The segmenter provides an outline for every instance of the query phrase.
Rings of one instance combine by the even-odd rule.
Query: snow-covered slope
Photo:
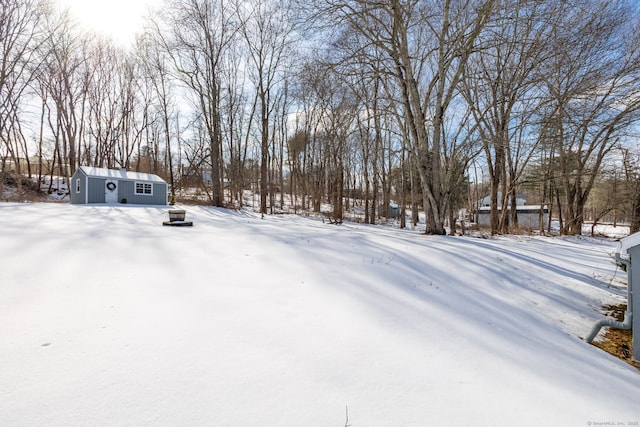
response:
[[[168,209],[138,206],[75,206],[63,204],[0,204],[0,426],[128,425],[133,426],[331,426],[576,425],[640,422],[640,372],[581,340],[599,317],[601,304],[625,302],[624,273],[617,271],[611,256],[617,244],[596,239],[515,237],[492,239],[424,236],[416,232],[351,224],[336,226],[297,216],[266,216],[202,207],[186,207],[194,227],[162,227]]]

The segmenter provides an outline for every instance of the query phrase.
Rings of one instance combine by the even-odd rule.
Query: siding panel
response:
[[[119,202],[123,203],[123,200],[126,200],[126,203],[130,203],[139,204],[140,202],[136,199],[134,191],[134,186],[133,182],[129,181],[119,181]]]
[[[167,185],[163,183],[152,183],[153,187],[153,195],[141,195],[135,193],[135,183],[144,181],[121,181],[119,183],[119,192],[118,199],[121,203],[125,198],[127,203],[149,205],[167,205]]]
[[[77,169],[72,177],[69,189],[70,195],[70,203],[75,204],[85,204],[86,184],[86,176],[81,169]],[[80,191],[78,194],[76,191],[76,180],[80,179]]]
[[[105,203],[105,191],[106,179],[89,177],[88,182],[88,203]]]

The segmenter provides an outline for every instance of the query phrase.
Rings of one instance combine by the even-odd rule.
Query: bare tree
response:
[[[56,142],[56,148],[61,177],[73,174],[78,163],[78,150],[80,145],[79,141],[83,132],[86,102],[91,74],[88,64],[92,46],[87,37],[79,34],[67,15],[63,14],[51,23],[47,40],[47,61],[45,70],[42,75],[41,83],[47,90],[49,99],[52,100],[55,123],[49,123]]]
[[[160,117],[160,121],[162,125],[162,138],[164,142],[164,149],[166,161],[164,171],[168,173],[171,195],[171,200],[175,203],[176,195],[176,179],[174,171],[174,161],[172,153],[172,120],[176,113],[175,98],[173,84],[169,70],[168,59],[166,55],[158,49],[156,45],[147,37],[143,37],[138,40],[137,51],[137,56],[141,62],[146,80],[151,85],[157,105],[157,112]]]
[[[482,144],[490,181],[490,225],[492,234],[509,231],[509,224],[517,225],[516,204],[516,188],[518,180],[534,152],[536,139],[530,136],[540,96],[534,91],[539,73],[538,69],[544,62],[544,46],[547,33],[547,26],[544,20],[549,13],[549,7],[541,2],[529,0],[504,0],[499,2],[493,19],[479,39],[482,49],[467,66],[462,91],[472,112]],[[511,222],[507,216],[509,202],[510,202]]]
[[[555,141],[553,145],[557,159],[560,188],[558,193],[565,222],[561,231],[566,234],[581,234],[584,220],[584,208],[605,159],[633,124],[639,119],[640,101],[640,53],[635,47],[640,39],[636,20],[628,19],[635,14],[633,7],[625,0],[610,1],[590,0],[585,2],[563,4],[547,41],[552,57],[549,65],[543,72],[549,112],[545,121],[551,124],[552,131],[549,136]]]
[[[444,234],[446,215],[451,206],[451,192],[443,178],[443,170],[447,168],[443,154],[443,139],[446,121],[470,56],[475,53],[475,43],[491,17],[496,0],[442,1],[408,1],[392,0],[387,3],[363,0],[351,1],[327,0],[326,12],[348,25],[350,31],[358,34],[374,45],[384,54],[383,61],[384,67],[380,72],[393,76],[401,89],[401,98],[405,113],[407,127],[410,133],[411,153],[422,182],[422,196],[427,218],[426,234]]]
[[[180,80],[191,93],[194,104],[199,112],[209,139],[209,153],[211,161],[212,201],[213,206],[222,206],[224,202],[222,151],[222,129],[220,113],[221,91],[221,71],[222,61],[225,51],[236,35],[239,27],[235,6],[232,2],[223,0],[167,0],[165,6],[158,13],[158,19],[153,25],[153,37],[170,58],[175,77]]]
[[[626,209],[628,210],[627,215],[630,221],[630,233],[640,232],[640,150],[636,149],[632,150],[626,147],[622,147],[621,151],[622,155],[622,171],[626,189],[623,193],[628,203]]]
[[[249,73],[250,79],[255,85],[258,109],[260,116],[260,166],[260,213],[267,214],[267,200],[270,189],[269,170],[269,149],[274,137],[270,131],[274,118],[274,111],[278,103],[274,92],[284,81],[283,75],[292,52],[291,48],[295,27],[295,21],[291,18],[292,10],[288,0],[254,0],[249,4],[245,1],[238,9],[243,23],[242,30],[248,48],[250,69]]]
[[[25,99],[31,85],[38,73],[43,56],[40,50],[46,38],[44,23],[51,12],[48,1],[42,0],[0,0],[0,157],[0,170],[4,172],[7,156],[13,161],[16,173],[21,173],[21,157],[26,161],[29,175],[31,174],[28,150],[21,116]]]
[[[130,168],[132,158],[143,137],[148,118],[147,106],[138,107],[140,103],[147,104],[151,101],[146,97],[141,85],[142,73],[140,63],[132,54],[115,46],[110,40],[97,39],[91,44],[94,48],[89,58],[87,67],[90,77],[86,102],[88,111],[87,126],[88,140],[84,145],[86,149],[82,156],[98,166]],[[152,172],[158,173],[156,160],[156,166]]]
[[[243,191],[246,187],[248,179],[246,168],[251,135],[257,106],[258,98],[254,96],[251,102],[251,92],[244,69],[246,68],[245,45],[240,43],[235,43],[230,45],[224,59],[225,64],[222,68],[224,84],[221,109],[224,138],[226,145],[225,149],[227,173],[231,201],[236,203],[239,208],[243,203]]]

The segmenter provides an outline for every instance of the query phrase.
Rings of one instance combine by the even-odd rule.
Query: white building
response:
[[[543,228],[547,227],[549,223],[549,210],[547,206],[535,205],[527,205],[523,195],[517,195],[516,204],[518,227],[531,230],[538,230],[540,227],[540,221],[542,218]],[[491,198],[488,196],[480,200],[478,204],[478,208],[475,212],[475,222],[479,225],[490,226],[490,206]],[[498,195],[498,215],[502,215],[501,204],[501,192]],[[509,205],[508,210],[512,209]],[[511,219],[509,214],[508,219]]]

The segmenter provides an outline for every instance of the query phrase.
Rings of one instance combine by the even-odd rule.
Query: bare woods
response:
[[[323,203],[332,206],[331,216],[340,220],[355,203],[369,223],[389,214],[390,203],[397,204],[404,224],[404,209],[425,211],[427,234],[441,234],[454,229],[461,211],[471,213],[482,198],[489,200],[491,233],[511,232],[518,227],[515,208],[522,193],[530,202],[549,206],[564,234],[580,234],[584,221],[631,221],[633,231],[640,229],[640,175],[638,133],[640,98],[640,11],[634,0],[388,0],[323,0],[312,2],[289,0],[164,0],[148,17],[133,46],[122,47],[103,37],[83,31],[71,15],[47,0],[0,0],[0,169],[40,178],[46,174],[69,177],[80,164],[157,173],[171,183],[173,195],[196,187],[215,206],[242,204],[242,191],[250,189],[259,195],[260,212],[270,213],[288,198],[296,209],[319,211]]]

